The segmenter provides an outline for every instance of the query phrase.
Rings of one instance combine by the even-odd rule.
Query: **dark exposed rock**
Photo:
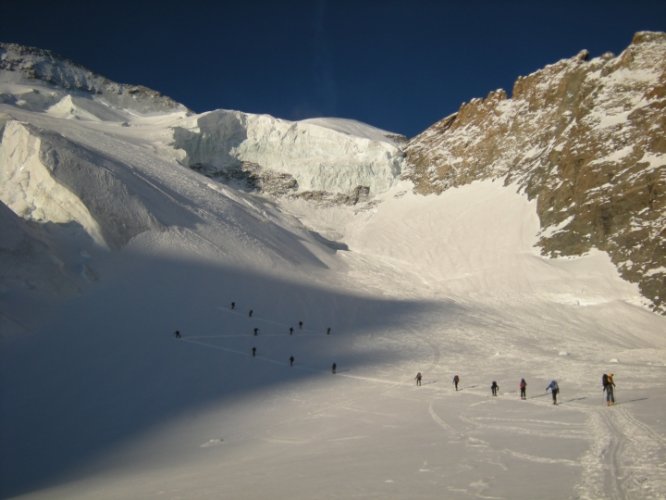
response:
[[[413,180],[419,193],[433,193],[480,179],[501,178],[508,184],[515,184],[537,202],[542,231],[539,243],[543,253],[551,256],[580,255],[594,247],[607,252],[624,278],[636,283],[658,312],[666,313],[666,112],[666,33],[637,33],[631,45],[617,57],[607,54],[590,60],[586,51],[517,80],[510,100],[503,91],[492,92],[484,99],[476,99],[461,106],[458,112],[443,119],[410,141],[406,149],[408,168],[405,176]]]

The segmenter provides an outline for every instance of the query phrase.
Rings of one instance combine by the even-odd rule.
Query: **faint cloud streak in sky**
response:
[[[327,0],[318,0],[315,5],[313,29],[312,49],[312,77],[314,86],[312,98],[314,102],[307,100],[297,105],[294,110],[294,114],[298,118],[318,116],[335,116],[337,112],[337,86],[334,76],[334,67],[325,26],[325,21],[328,4]]]

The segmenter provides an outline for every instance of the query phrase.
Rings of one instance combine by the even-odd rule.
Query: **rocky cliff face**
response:
[[[496,178],[517,186],[536,200],[542,228],[539,244],[544,254],[552,256],[578,255],[595,247],[608,253],[624,278],[636,283],[658,312],[666,312],[666,33],[641,32],[636,34],[630,46],[617,57],[607,54],[590,60],[585,51],[570,59],[563,60],[516,81],[511,99],[501,89],[462,105],[458,112],[440,121],[410,141],[406,149],[407,166],[405,175],[413,180],[419,193],[435,193],[479,179]]]

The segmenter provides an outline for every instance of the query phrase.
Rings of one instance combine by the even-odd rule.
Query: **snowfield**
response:
[[[184,112],[144,114],[116,108],[101,100],[79,103],[76,97],[30,108],[8,98],[0,106],[0,200],[0,263],[0,495],[4,498],[135,499],[337,499],[360,498],[393,499],[666,499],[666,319],[644,308],[636,287],[621,280],[607,256],[599,251],[576,259],[548,260],[533,249],[540,230],[535,205],[513,187],[487,181],[449,190],[438,196],[416,196],[395,169],[384,169],[376,198],[353,207],[316,205],[297,199],[272,200],[229,188],[180,165],[185,151],[174,146],[173,129],[191,127],[195,119]],[[294,128],[330,138],[345,135],[348,145],[382,139],[355,123],[320,120]],[[617,405],[606,407],[601,388],[601,374],[615,373]],[[545,389],[553,378],[560,383],[559,404],[555,407]],[[527,379],[527,401],[519,399],[518,382]],[[501,386],[497,398],[489,392],[493,379]],[[15,80],[2,91],[17,96]],[[451,383],[455,373],[461,377],[460,392]],[[414,384],[417,371],[423,374],[423,386]],[[257,146],[256,154],[275,155]]]

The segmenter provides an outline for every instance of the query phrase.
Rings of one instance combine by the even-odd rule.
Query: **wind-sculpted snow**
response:
[[[238,171],[243,163],[257,164],[262,170],[289,175],[296,180],[298,192],[321,191],[331,193],[351,194],[357,187],[368,187],[371,196],[384,192],[396,182],[402,170],[402,154],[394,139],[369,126],[350,121],[321,119],[292,122],[278,119],[265,115],[255,115],[232,111],[220,110],[205,114],[198,118],[195,129],[176,128],[174,133],[175,147],[185,150],[187,165],[205,169],[211,174]]]

